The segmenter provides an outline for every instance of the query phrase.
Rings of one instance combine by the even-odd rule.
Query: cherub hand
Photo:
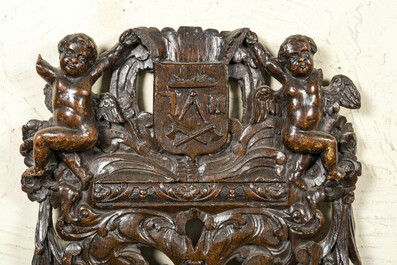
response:
[[[38,63],[42,61],[43,61],[43,59],[41,55],[42,54],[39,54],[37,59],[36,63]]]
[[[128,47],[129,47],[138,42],[138,38],[134,32],[133,33],[132,29],[127,29],[129,30],[124,31],[121,35],[119,39],[119,41],[123,46]]]
[[[240,63],[240,62],[244,62],[251,67],[255,69],[257,68],[257,67],[253,59],[250,55],[248,51],[246,49],[242,48],[241,48],[237,50],[233,58],[232,57],[233,62]]]
[[[248,46],[254,45],[254,44],[258,43],[258,38],[257,34],[251,31],[250,30],[247,34],[245,41]]]

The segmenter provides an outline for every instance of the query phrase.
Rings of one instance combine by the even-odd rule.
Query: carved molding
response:
[[[123,33],[114,49],[95,59],[89,67],[80,74],[70,64],[62,62],[95,46],[86,35],[69,35],[60,42],[61,69],[56,69],[39,57],[37,71],[49,83],[45,88],[45,103],[55,116],[47,121],[30,120],[22,129],[24,141],[20,150],[29,169],[21,176],[22,190],[27,193],[29,199],[40,204],[35,240],[36,244],[32,264],[150,264],[140,248],[152,247],[161,251],[177,265],[211,265],[226,264],[232,260],[248,265],[259,264],[350,264],[361,264],[354,237],[354,223],[351,204],[354,200],[355,184],[361,174],[361,165],[356,156],[356,139],[352,124],[339,114],[340,107],[360,108],[360,94],[350,79],[342,75],[335,76],[328,87],[321,87],[322,76],[321,69],[305,70],[306,65],[300,65],[301,71],[289,66],[301,57],[305,57],[308,65],[317,48],[311,38],[293,35],[283,45],[292,49],[303,48],[295,55],[281,48],[279,57],[273,59],[258,41],[256,35],[246,28],[225,32],[195,27],[182,27],[178,29],[134,28]],[[154,70],[154,114],[139,111],[136,89],[138,72]],[[243,111],[242,120],[229,118],[229,97],[228,84],[229,80],[236,80],[242,92]],[[101,95],[91,95],[90,86],[103,71],[112,66],[109,92]],[[195,245],[186,228],[192,220],[199,220],[204,226]],[[324,231],[324,215],[317,206],[324,201],[333,209],[329,231]],[[275,90],[267,85],[271,74],[282,81],[283,88]],[[66,107],[80,113],[76,116],[58,114]],[[53,208],[60,209],[60,217],[53,223]],[[83,105],[69,105],[71,99],[79,99]],[[49,130],[57,137],[47,139]],[[71,50],[65,53],[62,45]],[[81,46],[83,41],[92,46]],[[46,167],[39,167],[44,160]]]

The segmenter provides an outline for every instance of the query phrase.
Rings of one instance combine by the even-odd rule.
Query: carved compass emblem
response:
[[[176,154],[184,154],[190,156],[192,160],[198,155],[211,153],[220,149],[225,143],[227,139],[228,125],[228,69],[226,64],[222,62],[200,63],[163,62],[155,64],[155,72],[154,113],[155,119],[154,126],[156,138],[162,147],[167,151]]]

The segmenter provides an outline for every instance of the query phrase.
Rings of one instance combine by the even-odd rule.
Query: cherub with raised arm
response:
[[[301,35],[294,35],[289,37],[282,43],[277,58],[273,58],[258,41],[258,39],[255,33],[250,33],[246,40],[247,44],[251,46],[260,65],[266,69],[269,74],[278,80],[282,85],[285,92],[287,111],[286,119],[283,127],[282,136],[282,140],[287,149],[295,153],[308,154],[320,154],[322,163],[327,172],[327,179],[343,178],[346,172],[341,168],[337,166],[338,157],[337,142],[333,136],[319,130],[320,123],[323,117],[323,103],[321,91],[321,86],[323,78],[321,69],[315,69],[313,63],[313,56],[317,50],[317,46],[311,38]],[[291,175],[290,180],[302,188],[306,187],[299,177],[302,173],[302,155],[297,161],[294,173]]]
[[[34,176],[38,177],[46,174],[49,170],[47,165],[51,156],[51,150],[70,152],[85,151],[94,147],[98,139],[98,131],[92,106],[91,105],[91,89],[93,85],[104,72],[106,70],[115,65],[119,59],[129,48],[137,43],[137,38],[132,30],[127,30],[120,36],[118,44],[109,51],[102,55],[97,60],[97,49],[93,40],[88,36],[81,33],[68,35],[61,40],[58,45],[58,49],[60,56],[60,68],[56,68],[52,66],[39,55],[36,64],[37,73],[52,87],[52,104],[54,125],[38,130],[34,136],[33,145],[33,151],[34,165],[26,170],[23,175],[24,177]]]

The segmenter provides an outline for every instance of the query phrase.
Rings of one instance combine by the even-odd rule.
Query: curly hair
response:
[[[70,42],[76,42],[86,47],[88,52],[88,57],[87,59],[89,64],[92,65],[94,64],[97,56],[97,48],[95,43],[92,38],[87,35],[83,33],[77,33],[75,34],[71,34],[66,36],[60,41],[58,45],[58,49],[59,53],[63,53],[65,49],[65,45]]]
[[[310,47],[310,52],[314,55],[317,51],[317,47],[315,43],[312,38],[302,35],[296,34],[298,35],[293,35],[288,37],[282,44],[278,53],[278,58],[281,63],[284,64],[287,62],[286,54],[288,50],[288,46],[303,41],[308,43]]]

